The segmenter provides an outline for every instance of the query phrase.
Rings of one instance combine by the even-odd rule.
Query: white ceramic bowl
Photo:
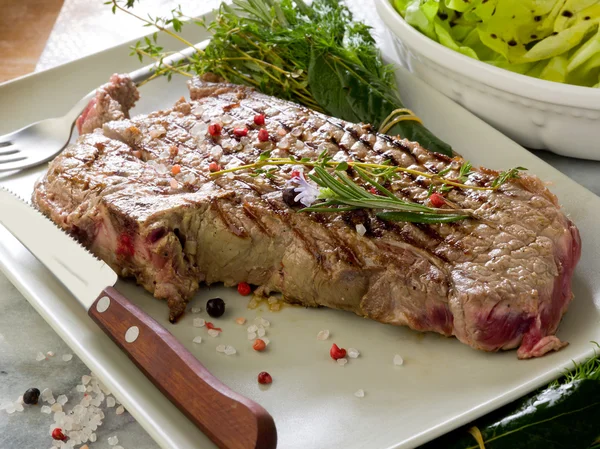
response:
[[[468,57],[445,47],[424,35],[409,25],[393,7],[389,0],[375,0],[379,15],[393,35],[400,58],[407,68],[436,89],[460,104],[525,147],[536,149],[546,149],[562,155],[587,159],[600,160],[600,89],[582,87],[541,80],[501,69]]]

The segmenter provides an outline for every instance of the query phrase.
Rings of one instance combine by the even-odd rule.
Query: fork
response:
[[[68,113],[61,117],[47,119],[31,124],[13,132],[0,136],[0,172],[21,170],[44,163],[62,151],[69,143],[74,129],[76,120],[96,93],[96,88],[75,104]],[[206,40],[192,47],[188,47],[163,59],[163,65],[171,65],[191,56],[198,49],[204,49],[210,41]],[[154,63],[130,73],[131,80],[137,85],[151,77],[159,63]]]

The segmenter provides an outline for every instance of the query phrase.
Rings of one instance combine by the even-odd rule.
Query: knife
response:
[[[106,264],[94,256],[37,210],[3,187],[0,187],[0,223],[20,241],[33,255],[51,271],[78,300],[98,326],[111,338],[165,395],[221,449],[276,449],[277,435],[273,419],[265,409],[256,403],[232,391],[211,374],[170,332],[119,293],[114,287],[119,276]]]

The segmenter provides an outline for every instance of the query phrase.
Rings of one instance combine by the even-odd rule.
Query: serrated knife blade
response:
[[[113,287],[119,277],[109,266],[95,257],[46,217],[11,192],[0,186],[0,223],[10,232],[67,287],[85,308],[92,319],[129,357],[163,393],[221,449],[275,449],[277,444],[277,433],[273,419],[265,409],[258,404],[232,391],[211,374],[174,336],[142,310],[130,302]]]
[[[63,284],[81,303],[88,310],[103,289],[110,286],[114,286],[118,279],[118,275],[105,263],[94,256],[86,249],[59,228],[51,221],[14,194],[4,188],[0,188],[0,223],[6,228],[60,280]]]

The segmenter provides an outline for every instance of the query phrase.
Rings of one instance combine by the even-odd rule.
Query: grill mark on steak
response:
[[[387,323],[452,334],[475,348],[493,351],[521,346],[519,357],[531,357],[562,346],[552,335],[571,298],[570,280],[581,249],[576,227],[558,210],[557,201],[535,177],[509,182],[493,193],[454,189],[446,195],[457,207],[473,209],[478,218],[436,225],[382,222],[371,209],[353,213],[294,213],[283,203],[280,192],[289,176],[289,166],[270,179],[244,171],[216,178],[209,175],[208,161],[214,160],[224,167],[235,157],[250,164],[267,148],[285,156],[316,158],[325,147],[331,157],[342,150],[354,160],[375,163],[391,160],[390,164],[434,173],[451,166],[454,174],[462,160],[428,153],[415,143],[374,134],[368,126],[349,124],[235,85],[191,84],[192,101],[161,112],[106,124],[103,132],[83,136],[52,163],[46,177],[38,184],[33,200],[37,207],[67,230],[84,235],[89,248],[123,275],[132,275],[159,298],[167,299],[173,316],[182,313],[199,281],[235,283],[243,281],[257,284],[265,291],[280,291],[286,298],[308,306],[322,305],[346,310]],[[219,121],[224,110],[236,121],[248,124],[248,145],[221,152],[215,146],[225,144],[235,124],[224,123],[222,139],[190,135],[195,123]],[[95,235],[91,230],[101,223],[120,223],[121,215],[137,226],[131,235],[142,240],[134,258],[115,257],[113,234]],[[403,172],[385,185],[401,198],[422,203],[431,181]],[[268,143],[258,143],[252,116],[259,111],[266,114],[265,126],[272,138]],[[476,168],[468,181],[487,186],[498,172]],[[289,132],[290,149],[276,147],[285,130],[302,130],[300,138]],[[171,232],[158,239],[150,238],[154,229],[180,229],[178,238]],[[149,131],[163,125],[169,135],[155,137]],[[181,173],[173,177],[170,168],[173,163],[181,164]],[[130,157],[139,143],[144,159]],[[359,221],[368,230],[363,237],[355,231]],[[189,247],[191,259],[181,256],[181,245]],[[202,107],[202,118],[191,115],[191,110]],[[171,188],[174,177],[182,188]],[[107,137],[116,134],[123,143]],[[190,172],[196,178],[183,181]],[[101,154],[94,145],[105,146]],[[501,304],[511,305],[507,313]],[[176,145],[177,154],[169,150]]]
[[[276,212],[278,217],[287,228],[290,231],[296,236],[297,236],[302,243],[304,247],[312,256],[318,266],[322,266],[322,257],[315,245],[307,238],[306,234],[302,232],[291,224],[289,211],[278,206],[277,202],[270,198],[266,198],[267,203],[271,208],[272,210]]]
[[[213,200],[210,204],[211,209],[213,209],[217,214],[218,218],[222,220],[222,221],[231,232],[238,237],[245,238],[249,237],[245,229],[240,228],[231,222],[227,215],[223,211],[218,201]]]
[[[255,213],[252,209],[252,206],[246,202],[242,204],[242,209],[246,217],[252,220],[260,230],[261,232],[270,237],[272,237],[271,233],[267,227],[263,225],[259,217]]]

